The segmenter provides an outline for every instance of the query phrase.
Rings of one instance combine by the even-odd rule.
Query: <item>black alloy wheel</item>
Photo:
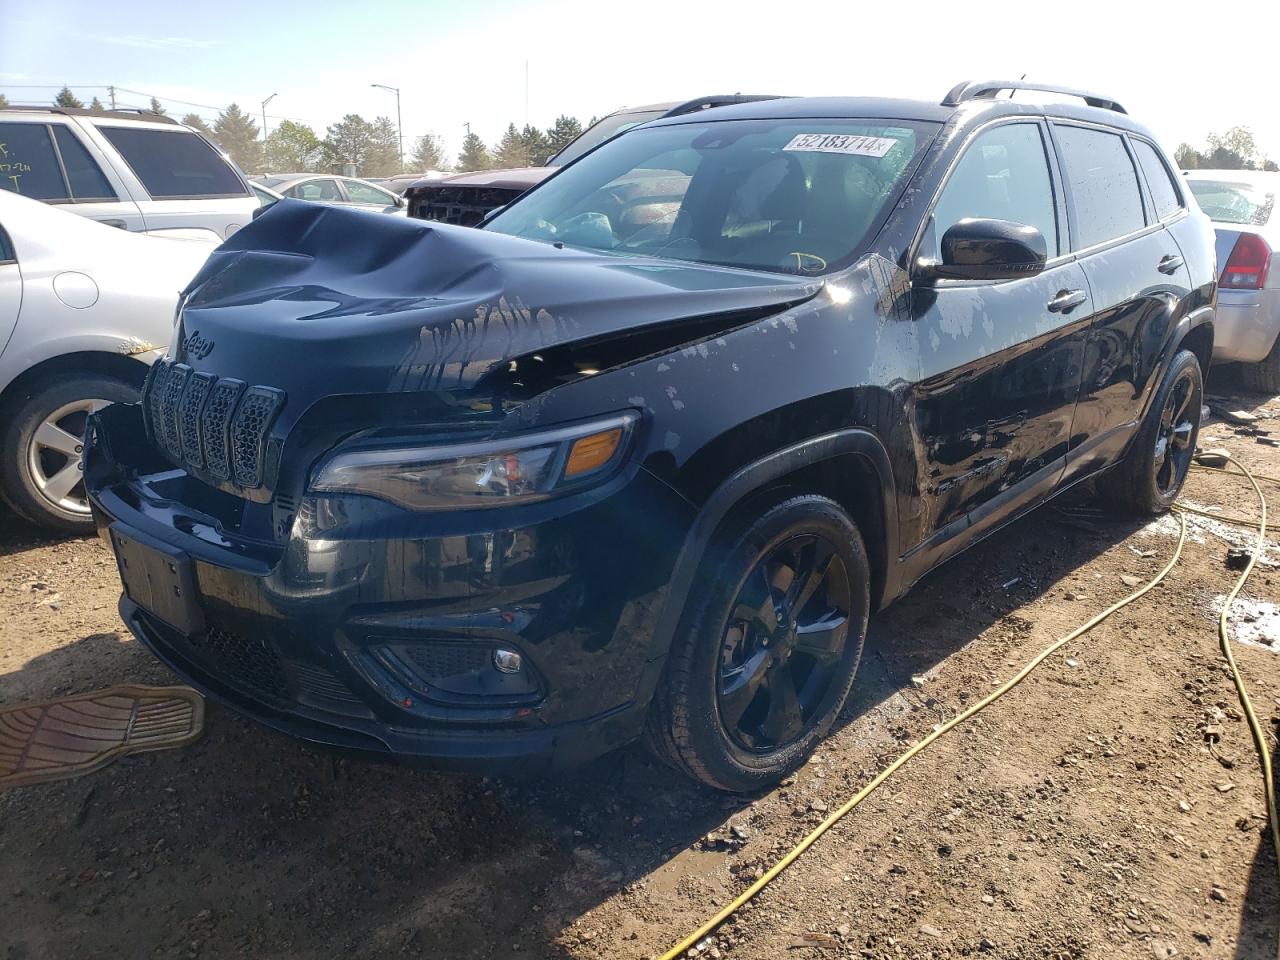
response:
[[[1171,497],[1180,489],[1194,454],[1194,442],[1200,415],[1200,391],[1196,369],[1184,368],[1178,373],[1166,395],[1159,421],[1153,459],[1155,485],[1162,496]]]
[[[786,540],[761,557],[741,583],[723,631],[717,701],[721,721],[728,736],[744,750],[770,752],[796,741],[818,712],[837,677],[848,638],[851,602],[848,571],[831,542],[809,533]]]

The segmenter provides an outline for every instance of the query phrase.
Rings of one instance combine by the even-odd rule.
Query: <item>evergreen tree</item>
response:
[[[264,148],[264,162],[265,170],[276,173],[291,172],[313,172],[322,170],[325,156],[324,144],[309,126],[288,120],[282,120],[267,138]]]
[[[328,127],[323,145],[327,161],[335,165],[353,164],[358,174],[362,172],[374,146],[374,126],[359,115],[347,114],[339,122]]]
[[[83,108],[85,104],[73,94],[69,87],[64,85],[55,98],[54,105],[60,108]]]
[[[153,96],[150,99],[150,103],[146,112],[160,116],[166,116],[167,114],[166,110],[157,98]]]
[[[372,125],[372,142],[367,159],[360,172],[360,176],[375,177],[383,177],[395,175],[403,172],[399,151],[399,135],[397,125],[387,117],[377,117]]]
[[[448,169],[448,164],[440,138],[433,134],[427,134],[419,137],[415,143],[413,151],[409,159],[409,164],[414,171],[443,171]]]
[[[250,116],[237,106],[233,103],[220,113],[212,128],[213,139],[244,172],[256,172],[260,168],[262,156],[261,144],[258,139],[259,129]]]
[[[549,156],[552,156],[565,148],[568,144],[582,133],[582,126],[576,118],[565,115],[561,115],[547,132],[546,136],[548,143]]]
[[[487,148],[479,135],[469,132],[462,142],[462,147],[457,160],[456,169],[461,172],[465,172],[488,169],[492,168],[492,162]]]
[[[510,123],[499,142],[493,147],[493,165],[498,168],[514,168],[528,166],[529,162],[528,150],[525,142],[514,123]]]
[[[89,105],[89,109],[94,112],[104,112],[106,109],[98,97],[94,96]]]
[[[188,113],[181,120],[182,124],[196,130],[213,139],[213,132],[206,122],[198,115],[194,113]]]
[[[7,108],[9,104],[6,97],[0,92],[0,109]]]
[[[551,154],[550,142],[546,134],[538,128],[527,124],[521,132],[520,136],[524,144],[528,166],[545,166]]]

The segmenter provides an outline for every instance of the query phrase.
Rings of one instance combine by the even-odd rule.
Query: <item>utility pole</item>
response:
[[[403,142],[401,118],[401,107],[400,88],[374,83],[371,87],[378,88],[394,93],[396,97],[397,109],[398,156],[402,174],[404,171],[404,159]]]
[[[110,85],[108,88],[109,92],[110,109],[114,111],[116,108],[116,98],[114,85]]]
[[[267,123],[266,108],[270,101],[274,99],[278,94],[274,93],[261,102],[263,126],[263,142],[266,143],[267,137]]]

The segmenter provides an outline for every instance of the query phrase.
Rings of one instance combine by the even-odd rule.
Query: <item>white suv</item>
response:
[[[201,134],[167,117],[80,109],[11,107],[0,110],[0,189],[61,206],[66,210],[128,231],[150,233],[179,228],[204,228],[224,239],[249,221],[259,202],[232,162]]]

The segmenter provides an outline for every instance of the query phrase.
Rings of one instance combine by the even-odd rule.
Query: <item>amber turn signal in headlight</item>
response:
[[[619,427],[584,437],[574,442],[569,455],[564,472],[565,477],[579,476],[594,471],[610,461],[618,447],[623,435],[622,427]]]

